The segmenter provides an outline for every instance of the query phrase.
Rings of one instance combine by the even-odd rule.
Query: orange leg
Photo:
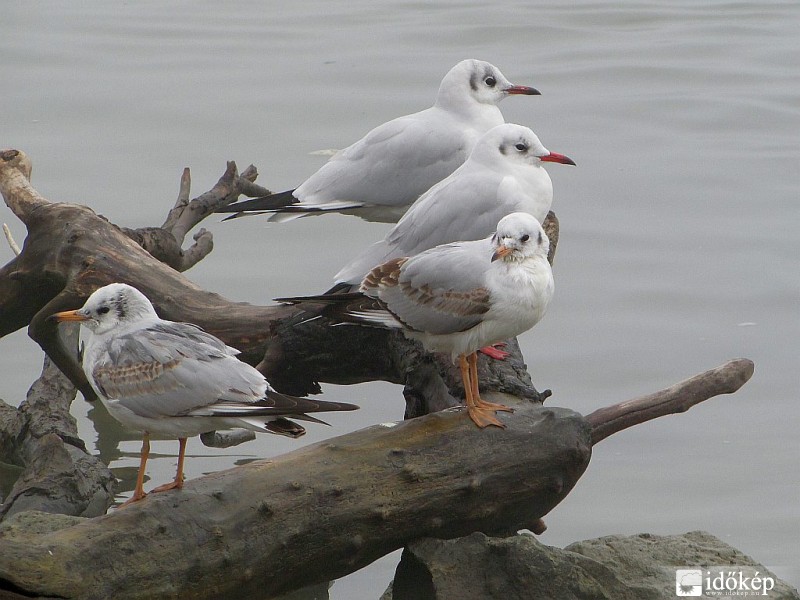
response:
[[[156,493],[174,489],[178,489],[182,488],[184,480],[183,471],[184,462],[187,438],[179,438],[179,452],[177,469],[175,479],[171,482],[158,487],[152,490],[152,493]]]
[[[459,355],[459,366],[461,373],[465,394],[465,402],[468,409],[474,405],[473,398],[473,388],[471,384],[471,380],[469,366],[467,359],[464,355]]]
[[[143,436],[143,442],[140,459],[140,466],[137,475],[137,480],[135,489],[131,498],[118,507],[122,508],[140,500],[144,498],[146,494],[143,489],[143,484],[146,466],[150,450],[149,438],[149,434],[145,432]]]
[[[484,428],[490,425],[494,425],[503,428],[506,426],[496,418],[493,410],[478,405],[474,394],[478,382],[473,383],[470,365],[466,356],[462,355],[459,358],[459,365],[461,372],[466,398],[466,404],[469,416],[478,427]]]
[[[473,386],[473,396],[475,404],[479,407],[483,408],[508,412],[514,412],[514,409],[502,404],[486,401],[485,401],[480,397],[478,377],[478,358],[477,353],[472,353],[467,358],[469,363],[469,367],[471,371],[471,382]]]

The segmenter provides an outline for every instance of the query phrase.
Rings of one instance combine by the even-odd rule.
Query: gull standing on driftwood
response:
[[[237,213],[234,217],[252,213],[273,212],[270,221],[281,222],[304,216],[332,211],[358,215],[367,220],[389,222],[396,222],[411,203],[434,184],[446,177],[464,162],[480,136],[493,127],[505,122],[497,104],[508,95],[539,95],[535,88],[512,84],[493,64],[473,59],[458,62],[443,78],[434,105],[422,111],[394,119],[378,126],[352,145],[340,151],[296,189],[232,204],[215,211]]]
[[[83,369],[92,387],[111,415],[128,428],[144,432],[140,465],[134,494],[125,504],[145,498],[143,484],[151,434],[179,440],[178,466],[174,481],[156,488],[153,493],[182,487],[184,459],[187,437],[213,430],[239,428],[279,434],[294,438],[304,435],[306,429],[286,417],[321,423],[325,423],[304,413],[358,409],[356,405],[320,401],[294,397],[278,393],[255,368],[235,358],[239,352],[195,325],[161,320],[148,298],[134,287],[119,282],[102,287],[91,294],[82,308],[54,314],[51,318],[59,322],[78,321],[89,330],[84,349]]]
[[[441,245],[411,257],[393,259],[372,269],[361,282],[360,292],[277,299],[279,301],[323,308],[314,311],[337,322],[400,329],[410,338],[419,340],[428,351],[449,353],[454,361],[458,360],[465,392],[466,405],[471,418],[479,427],[504,426],[494,413],[498,410],[511,411],[508,407],[482,400],[479,391],[476,351],[489,344],[516,336],[533,327],[543,316],[554,292],[553,274],[548,259],[549,241],[539,222],[529,213],[516,212],[500,220],[493,235],[481,240]]]

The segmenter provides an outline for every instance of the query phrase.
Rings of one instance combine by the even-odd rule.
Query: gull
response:
[[[503,426],[494,411],[513,411],[509,407],[481,400],[479,389],[476,351],[484,346],[519,335],[536,325],[543,316],[555,290],[552,271],[547,259],[549,240],[537,219],[528,213],[516,212],[501,218],[494,234],[484,239],[440,245],[413,256],[392,259],[374,268],[364,277],[357,292],[277,299],[282,302],[323,306],[320,314],[338,323],[351,323],[400,330],[409,338],[419,340],[427,351],[449,353],[453,361],[458,361],[464,387],[468,415],[478,427]]]
[[[179,452],[176,476],[173,482],[157,487],[153,493],[183,487],[183,469],[187,438],[207,431],[236,428],[279,434],[294,438],[305,434],[305,428],[285,417],[315,422],[325,423],[304,413],[358,409],[356,405],[311,400],[282,394],[273,389],[259,371],[234,357],[240,352],[195,325],[160,319],[148,298],[137,289],[127,284],[113,283],[94,291],[80,309],[55,313],[51,318],[58,322],[78,321],[88,329],[83,356],[83,369],[93,389],[111,415],[127,428],[143,432],[143,446],[134,494],[123,506],[144,498],[143,481],[150,448],[149,437],[155,435],[179,440]]]
[[[497,104],[508,95],[539,95],[535,88],[513,84],[491,63],[474,59],[458,62],[443,78],[434,105],[422,111],[394,119],[378,126],[352,145],[340,151],[296,189],[232,204],[215,211],[236,213],[232,218],[252,213],[273,212],[270,221],[281,222],[304,216],[332,211],[358,215],[367,220],[387,222],[396,222],[408,206],[433,185],[447,176],[463,163],[479,137],[491,128],[505,122]]]
[[[491,129],[480,138],[465,163],[449,176],[432,187],[420,197],[383,239],[367,247],[336,274],[334,287],[327,293],[347,291],[357,288],[363,278],[374,266],[394,258],[414,255],[441,244],[481,239],[491,234],[502,217],[513,212],[527,212],[542,223],[550,210],[553,198],[553,185],[543,163],[548,162],[575,165],[571,158],[547,150],[530,128],[516,124],[501,124]]]

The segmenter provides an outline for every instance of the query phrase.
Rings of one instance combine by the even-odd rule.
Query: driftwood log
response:
[[[346,574],[421,536],[454,537],[477,531],[503,535],[521,528],[542,529],[541,518],[568,494],[588,465],[593,444],[622,429],[656,417],[682,411],[714,395],[734,392],[750,378],[754,365],[746,359],[736,360],[651,396],[602,409],[585,417],[566,409],[541,407],[547,392],[537,392],[513,340],[508,361],[482,361],[482,388],[518,409],[513,415],[500,415],[509,428],[478,431],[460,409],[437,411],[460,403],[460,377],[447,359],[430,355],[398,334],[352,327],[327,328],[320,320],[308,321],[295,307],[239,304],[198,288],[179,274],[211,251],[211,234],[201,230],[189,251],[180,250],[186,234],[217,206],[234,200],[241,193],[256,195],[254,168],[239,176],[232,162],[214,189],[190,202],[186,172],[178,202],[161,228],[131,231],[115,226],[82,205],[49,203],[29,185],[30,163],[21,151],[0,152],[0,193],[28,231],[22,253],[0,270],[0,336],[27,326],[30,334],[89,401],[94,397],[80,369],[73,345],[64,345],[47,317],[54,312],[80,306],[93,289],[113,281],[131,282],[149,296],[163,318],[197,323],[242,351],[242,359],[257,365],[277,388],[290,393],[318,392],[318,381],[345,383],[381,379],[403,384],[408,416],[429,415],[390,426],[378,425],[281,456],[190,481],[182,491],[153,496],[130,508],[97,518],[73,520],[16,510],[0,527],[0,593],[71,598],[174,598],[265,597]],[[41,508],[77,515],[93,513],[79,508],[68,510],[42,502]],[[557,241],[557,220],[551,215],[547,231]],[[53,431],[62,443],[73,434]],[[15,443],[0,436],[4,452]],[[64,402],[72,401],[65,383]],[[11,416],[7,406],[0,416]]]
[[[478,431],[460,409],[452,409],[395,424],[374,426],[283,455],[189,481],[182,491],[151,496],[145,501],[102,517],[75,522],[44,517],[30,530],[23,527],[0,532],[0,589],[38,596],[69,598],[267,598],[299,587],[340,577],[415,539],[430,536],[453,539],[476,531],[503,536],[522,528],[539,527],[539,520],[568,494],[589,463],[594,431],[605,433],[631,425],[645,412],[649,418],[682,411],[706,398],[738,389],[752,374],[752,363],[741,358],[660,392],[656,404],[646,397],[595,412],[585,419],[571,410],[516,403],[517,412],[500,416],[509,428]]]
[[[29,509],[69,515],[91,517],[104,514],[113,501],[115,478],[107,466],[99,458],[88,453],[84,443],[79,437],[76,423],[69,411],[77,390],[46,357],[43,372],[17,410],[0,401],[0,461],[18,467],[21,471],[0,507],[0,519]],[[77,342],[77,327],[68,329],[69,341]]]

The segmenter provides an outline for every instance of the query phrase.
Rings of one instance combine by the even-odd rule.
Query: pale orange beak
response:
[[[67,311],[55,313],[48,318],[57,322],[65,322],[69,321],[73,322],[77,321],[78,322],[85,321],[89,320],[89,317],[83,315],[78,312],[78,310],[70,310],[72,311]]]
[[[504,246],[500,246],[494,253],[491,259],[492,263],[493,262],[498,259],[506,256],[512,252],[511,248]]]

